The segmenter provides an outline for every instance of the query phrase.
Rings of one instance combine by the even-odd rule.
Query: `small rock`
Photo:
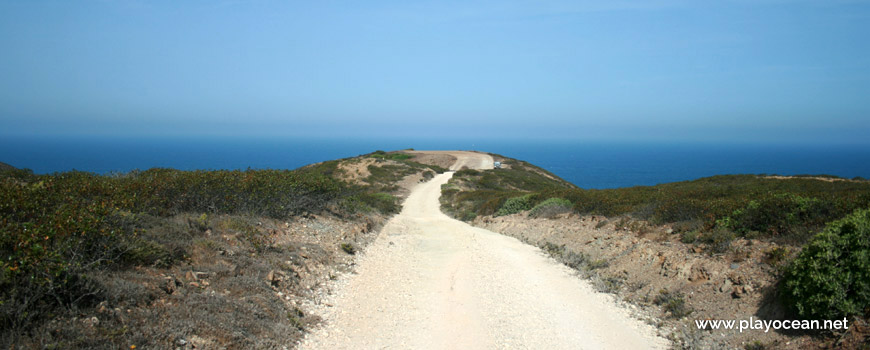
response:
[[[734,298],[741,298],[744,294],[745,296],[746,291],[744,286],[739,285],[733,287],[732,296]]]
[[[284,275],[282,272],[276,270],[272,270],[267,274],[266,278],[269,283],[274,287],[277,287],[282,279],[283,279]]]
[[[178,279],[173,276],[168,276],[162,284],[161,289],[168,294],[173,294],[177,289],[177,288],[182,286],[182,283]]]
[[[730,268],[733,269],[737,269],[739,268],[739,264],[737,263],[732,263],[731,265],[730,263]]]
[[[724,293],[732,290],[733,285],[730,280],[726,278],[718,289],[720,293],[721,292]]]
[[[108,311],[107,302],[108,301],[103,301],[98,304],[97,311],[99,313],[104,313]]]

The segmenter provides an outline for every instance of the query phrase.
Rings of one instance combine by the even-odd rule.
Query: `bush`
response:
[[[728,229],[717,227],[717,228],[699,235],[698,239],[707,245],[707,251],[714,254],[719,254],[727,252],[731,246],[731,242],[735,239],[735,234]]]
[[[607,267],[610,264],[605,260],[601,259],[597,260],[593,260],[587,255],[582,252],[580,252],[569,250],[563,245],[558,245],[551,242],[547,242],[539,247],[555,259],[573,269],[584,272]]]
[[[356,249],[353,244],[349,243],[340,243],[340,248],[346,253],[350,255],[355,255],[357,250]]]
[[[515,197],[507,199],[500,209],[496,212],[495,216],[501,216],[513,214],[523,211],[528,210],[532,208],[532,199],[531,195],[525,195],[523,196]]]
[[[135,266],[167,267],[184,255],[183,251],[168,246],[142,228],[138,218],[151,215],[165,217],[183,213],[197,213],[198,218],[188,219],[189,230],[201,232],[209,228],[209,214],[241,214],[282,218],[306,212],[327,210],[330,204],[343,196],[364,192],[365,188],[352,188],[326,175],[334,166],[330,162],[301,170],[183,171],[168,169],[155,169],[105,176],[76,171],[39,176],[24,170],[0,171],[0,302],[0,328],[17,333],[63,309],[75,310],[103,297],[100,287],[89,277],[102,270]],[[271,244],[266,236],[247,226],[238,226],[240,233],[260,251]],[[379,194],[368,198],[378,209],[395,210],[395,201]]]
[[[386,193],[363,193],[358,197],[362,203],[366,204],[369,207],[377,210],[385,214],[389,214],[398,212],[400,208],[396,197]]]
[[[870,209],[857,211],[842,219],[831,223],[821,232],[811,239],[798,256],[787,268],[782,281],[780,291],[785,301],[799,316],[810,319],[836,319],[853,315],[861,315],[870,304]]]
[[[695,231],[707,232],[717,227],[723,227],[745,238],[770,239],[800,244],[806,241],[812,233],[822,229],[826,223],[839,219],[858,209],[870,206],[870,183],[862,181],[823,181],[811,178],[776,179],[753,175],[722,175],[687,181],[648,186],[599,190],[585,190],[566,186],[555,178],[547,177],[533,167],[514,161],[510,168],[497,171],[458,171],[451,181],[463,189],[446,197],[443,201],[457,210],[473,210],[479,215],[502,215],[514,211],[505,201],[521,192],[531,193],[532,204],[543,198],[563,198],[573,203],[573,210],[584,215],[600,215],[610,217],[626,215],[655,224],[680,223],[673,226],[675,232]],[[515,199],[509,204],[518,204]]]
[[[688,315],[693,311],[686,304],[682,294],[678,292],[671,292],[663,288],[654,299],[654,303],[663,307],[664,310],[671,315],[671,317],[679,319]]]
[[[477,214],[473,212],[469,211],[464,211],[460,217],[461,220],[466,222],[470,222],[474,220],[477,216]]]
[[[680,234],[680,238],[681,242],[687,244],[691,244],[696,242],[700,234],[698,231],[685,231]]]
[[[755,231],[764,233],[772,236],[795,235],[805,235],[808,227],[820,226],[824,224],[834,209],[830,207],[830,203],[823,202],[817,198],[804,197],[793,193],[778,193],[761,196],[758,200],[752,199],[745,207],[733,211],[730,216],[720,219],[717,223],[743,235]]]
[[[573,203],[566,199],[560,198],[550,198],[533,207],[528,215],[536,218],[540,217],[551,218],[559,214],[570,212],[573,207]]]

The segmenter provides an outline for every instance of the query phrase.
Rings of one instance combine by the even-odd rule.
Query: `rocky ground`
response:
[[[726,254],[710,254],[704,247],[681,243],[670,227],[652,225],[634,220],[563,214],[551,219],[529,217],[524,213],[499,217],[477,217],[473,225],[514,237],[550,252],[555,258],[580,269],[601,291],[614,293],[623,300],[640,307],[647,322],[655,324],[679,345],[688,348],[757,348],[802,349],[809,347],[838,346],[827,339],[816,338],[807,334],[749,330],[740,333],[736,330],[698,330],[694,323],[695,319],[786,319],[776,301],[774,284],[779,262],[775,252],[790,248],[755,240],[737,239]]]
[[[229,216],[222,216],[208,219],[203,231],[195,233],[185,261],[169,268],[143,267],[129,271],[107,272],[97,278],[110,286],[114,294],[92,309],[83,309],[73,319],[57,319],[41,327],[40,332],[48,333],[38,338],[50,344],[55,337],[74,340],[61,343],[71,347],[94,348],[149,348],[206,349],[292,348],[305,329],[320,322],[319,318],[310,314],[301,304],[315,295],[314,291],[342,271],[348,271],[353,265],[352,253],[372,240],[385,219],[375,214],[349,218],[310,215],[285,221]],[[192,218],[182,215],[170,220],[185,226]],[[18,344],[27,347],[43,347],[39,344]],[[88,339],[102,339],[98,343]]]

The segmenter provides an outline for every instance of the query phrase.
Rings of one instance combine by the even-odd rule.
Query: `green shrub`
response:
[[[556,215],[572,211],[573,205],[569,200],[561,198],[550,198],[534,206],[529,213],[529,216],[534,217],[541,217],[550,218]]]
[[[523,195],[525,196],[514,197],[507,199],[504,203],[499,209],[494,216],[501,216],[508,215],[531,209],[532,207],[532,199],[531,195]]]
[[[171,216],[183,213],[198,213],[187,222],[191,231],[206,231],[209,227],[209,214],[241,214],[282,218],[306,212],[326,210],[327,206],[341,197],[364,191],[347,185],[326,175],[335,164],[326,164],[300,170],[192,171],[157,169],[104,176],[76,171],[39,176],[25,170],[0,171],[0,306],[0,328],[18,331],[55,313],[58,308],[75,309],[101,297],[101,292],[89,276],[104,269],[134,266],[151,266],[166,267],[185,255],[177,246],[169,247],[139,226],[138,216]],[[258,251],[269,247],[269,238],[254,228],[246,227],[239,230]]]
[[[50,314],[57,307],[71,307],[77,304],[85,304],[97,296],[98,291],[86,275],[89,270],[121,262],[126,250],[122,235],[134,236],[134,232],[125,232],[114,224],[116,213],[106,200],[87,200],[64,188],[58,192],[53,181],[41,181],[33,183],[23,183],[13,179],[0,179],[0,259],[0,329],[20,330]]]
[[[717,221],[717,225],[724,226],[744,236],[752,232],[761,232],[772,236],[793,235],[807,235],[807,227],[814,227],[823,225],[835,209],[831,207],[831,203],[791,193],[776,193],[762,196],[758,199],[750,200],[745,207],[735,210],[731,214]]]
[[[387,193],[364,193],[359,195],[360,200],[371,208],[375,209],[384,214],[389,214],[398,212],[400,208],[396,197]]]
[[[392,153],[388,153],[384,151],[379,150],[369,155],[370,158],[383,159],[399,160],[399,161],[403,160],[407,160],[413,158],[413,156],[405,153],[398,153],[400,152]]]
[[[566,249],[565,245],[558,245],[551,242],[546,242],[539,247],[555,259],[560,262],[573,269],[584,272],[602,268],[609,266],[609,262],[603,259],[593,260],[587,255],[585,253]]]
[[[258,229],[252,221],[256,220],[253,218],[232,217],[223,220],[219,223],[219,227],[225,230],[229,230],[239,234],[239,236],[249,243],[253,247],[256,252],[261,253],[274,244],[274,240],[268,233]]]
[[[648,186],[599,190],[585,190],[566,186],[555,178],[548,178],[532,166],[511,160],[511,168],[497,171],[458,171],[451,181],[465,190],[450,195],[445,202],[460,210],[473,210],[479,215],[496,215],[510,197],[516,197],[518,192],[532,193],[533,198],[563,198],[573,203],[573,210],[584,215],[600,215],[610,217],[626,215],[655,224],[678,223],[674,225],[675,232],[695,231],[706,232],[716,227],[723,227],[745,238],[769,239],[773,238],[788,243],[802,243],[827,223],[845,216],[855,210],[870,206],[870,183],[862,181],[825,181],[809,178],[776,179],[753,175],[722,175],[687,181]]]
[[[342,243],[341,245],[340,243],[340,248],[346,253],[350,255],[354,255],[356,252],[357,251],[355,247],[350,243]]]
[[[689,244],[696,242],[700,234],[698,231],[685,231],[680,234],[681,235],[680,239],[682,243]]]
[[[698,240],[706,244],[707,250],[709,253],[720,254],[728,251],[736,234],[725,228],[718,227],[710,231],[699,234]]]
[[[693,311],[685,302],[683,295],[678,292],[671,292],[663,288],[654,299],[654,303],[663,307],[664,311],[670,314],[671,317],[679,319],[692,313]]]
[[[870,304],[870,209],[859,210],[844,218],[831,223],[805,246],[798,256],[787,268],[781,284],[781,294],[785,301],[799,316],[810,319],[836,319],[853,315],[861,315]]]

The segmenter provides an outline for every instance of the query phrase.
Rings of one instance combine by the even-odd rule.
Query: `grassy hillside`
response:
[[[479,215],[491,215],[496,213],[509,198],[523,196],[530,193],[539,193],[555,191],[568,191],[576,189],[574,185],[545,170],[523,161],[517,160],[494,154],[494,160],[502,162],[502,168],[484,171],[465,169],[456,172],[448,184],[443,186],[441,200],[443,209],[461,219],[469,220]],[[538,201],[538,196],[533,200]]]
[[[206,346],[271,347],[293,339],[313,320],[281,298],[280,294],[304,295],[308,281],[298,276],[334,262],[333,251],[352,253],[355,237],[372,229],[373,218],[395,213],[399,208],[392,183],[403,176],[440,170],[404,159],[379,161],[368,169],[373,173],[365,183],[346,182],[342,164],[359,161],[359,157],[321,163],[296,170],[190,171],[155,169],[106,176],[78,171],[37,176],[28,170],[0,170],[0,343],[2,347],[117,348],[132,345],[166,348],[196,339]],[[320,227],[318,237],[292,236],[294,232],[310,232],[310,227],[327,225],[321,222],[297,225],[292,222],[312,222],[315,215],[339,218],[332,227]],[[330,242],[329,247],[305,242]]]
[[[528,167],[515,167],[484,172],[459,170],[443,190],[442,202],[444,209],[460,219],[471,220],[478,216],[499,216],[525,212],[531,217],[551,217],[565,213],[606,217],[601,226],[611,221],[642,236],[650,225],[665,226],[660,231],[676,236],[676,240],[716,256],[732,253],[731,242],[739,237],[787,246],[765,252],[771,261],[782,261],[780,294],[789,308],[799,317],[866,317],[865,312],[870,309],[867,286],[863,280],[868,264],[870,233],[867,211],[870,206],[870,182],[860,179],[842,179],[827,175],[787,177],[760,175],[723,175],[661,185],[599,190],[586,190],[572,187]],[[820,261],[821,256],[829,262],[823,266],[813,262]],[[796,256],[794,263],[786,261]],[[788,252],[802,251],[795,255]]]
[[[674,224],[677,231],[704,232],[723,227],[743,237],[780,239],[803,242],[829,222],[839,219],[858,209],[870,207],[870,182],[846,180],[840,181],[827,181],[804,177],[784,178],[750,175],[722,175],[688,181],[649,186],[599,190],[568,188],[558,181],[548,179],[528,170],[497,170],[485,173],[470,171],[458,171],[445,190],[445,202],[450,210],[480,215],[494,215],[513,198],[527,198],[521,210],[529,210],[553,197],[569,201],[575,213],[610,217],[627,216],[660,224]]]

